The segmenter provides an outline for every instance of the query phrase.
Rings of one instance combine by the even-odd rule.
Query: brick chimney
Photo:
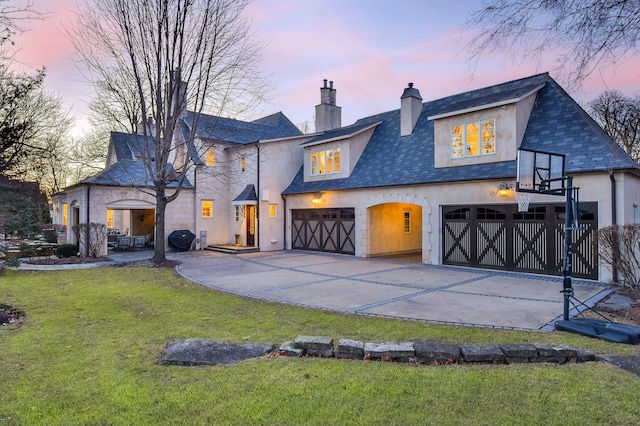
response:
[[[414,88],[412,83],[408,83],[408,87],[404,89],[401,99],[400,125],[401,129],[401,136],[411,135],[419,117],[422,111],[422,98],[420,95],[419,90]]]
[[[333,88],[333,81],[329,82],[329,87],[327,87],[327,79],[324,79],[324,86],[320,88],[321,94],[321,103],[315,107],[316,123],[316,132],[322,132],[342,127],[341,126],[341,107],[336,106],[336,89]]]

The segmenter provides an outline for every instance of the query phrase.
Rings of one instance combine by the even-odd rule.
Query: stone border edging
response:
[[[318,336],[298,336],[295,340],[283,343],[276,351],[281,355],[299,357],[303,356],[328,357],[347,359],[374,360],[400,362],[412,362],[430,365],[476,363],[502,364],[523,363],[554,363],[559,364],[596,361],[596,356],[591,352],[559,345],[547,344],[465,345],[460,346],[419,340],[408,342],[367,343],[360,341],[341,338],[335,348],[333,338]]]

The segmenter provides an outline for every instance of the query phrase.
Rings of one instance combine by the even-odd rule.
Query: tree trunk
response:
[[[162,193],[158,192],[156,194],[155,226],[154,251],[153,262],[156,264],[161,264],[166,260],[165,251],[165,216],[167,201],[163,190]]]

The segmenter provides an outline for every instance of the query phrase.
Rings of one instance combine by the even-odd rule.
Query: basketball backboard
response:
[[[554,154],[545,152],[522,149],[519,149],[517,159],[517,170],[516,191],[521,192],[541,193],[559,195],[565,194],[565,179],[564,170],[565,156],[560,154]]]

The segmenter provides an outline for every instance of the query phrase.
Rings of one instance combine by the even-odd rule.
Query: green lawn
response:
[[[620,345],[564,333],[534,333],[458,327],[323,312],[251,300],[206,289],[176,276],[173,271],[153,269],[100,268],[74,271],[0,273],[0,301],[26,311],[28,320],[21,326],[0,328],[0,424],[94,425],[185,424],[388,424],[532,424],[598,424],[629,425],[640,424],[640,379],[603,363],[564,365],[439,366],[435,367],[375,362],[326,359],[258,358],[233,366],[193,367],[160,366],[156,363],[167,343],[175,339],[200,338],[237,342],[269,342],[280,343],[300,335],[317,335],[377,342],[423,339],[451,343],[491,343],[552,342],[609,354],[640,354],[638,346]]]

